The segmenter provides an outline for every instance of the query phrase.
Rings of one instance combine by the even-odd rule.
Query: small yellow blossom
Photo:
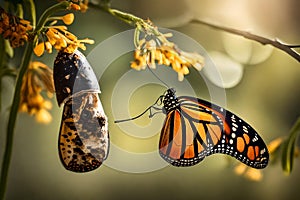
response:
[[[72,13],[71,13],[64,15],[62,18],[63,22],[67,25],[69,25],[73,23],[74,19],[74,14]]]
[[[263,175],[262,171],[261,171],[258,169],[251,168],[247,169],[247,170],[244,175],[245,175],[245,177],[253,181],[261,181],[263,179]]]
[[[44,43],[40,43],[37,45],[36,46],[34,49],[34,53],[38,56],[41,56],[43,53],[45,48],[45,44]]]
[[[41,108],[43,109],[38,110],[35,116],[36,121],[39,123],[48,124],[52,121],[52,117],[50,113],[45,109]]]
[[[284,141],[285,140],[281,137],[277,138],[273,140],[269,143],[268,144],[267,146],[270,153],[270,154],[276,151]]]
[[[88,2],[90,1],[86,0],[84,0],[80,1],[80,4],[79,4],[81,12],[83,12],[83,13],[87,11],[88,7]]]
[[[171,34],[168,33],[163,35],[158,36],[154,39],[146,40],[146,37],[138,41],[138,45],[134,53],[134,61],[131,62],[131,67],[137,70],[145,69],[148,64],[150,68],[155,68],[157,63],[161,65],[171,66],[173,70],[178,73],[178,80],[181,81],[184,79],[184,75],[189,74],[189,67],[193,67],[199,71],[203,68],[204,64],[204,58],[197,53],[193,53],[187,52],[181,50],[173,43],[168,41],[167,39]]]
[[[20,112],[26,112],[31,115],[34,115],[37,121],[41,123],[49,123],[52,119],[51,114],[47,111],[52,108],[52,103],[44,98],[41,93],[42,91],[46,91],[49,98],[53,97],[54,90],[52,74],[52,70],[46,65],[40,62],[31,62],[28,68],[28,70],[23,78],[23,81],[21,91],[21,97],[19,109]]]
[[[76,4],[72,3],[70,6],[70,9],[78,11],[81,10],[80,6]]]
[[[86,49],[85,44],[92,44],[95,42],[92,40],[87,38],[85,39],[80,40],[73,34],[68,31],[66,26],[58,25],[57,26],[53,25],[49,27],[48,27],[44,34],[46,38],[42,41],[37,43],[34,49],[34,53],[38,56],[44,55],[43,54],[45,50],[49,53],[52,53],[52,48],[54,48],[59,51],[63,50],[64,51],[68,53],[72,53],[78,48],[80,48],[84,50]],[[74,18],[74,14],[72,12],[61,17],[55,17],[51,18],[53,19],[55,23],[51,23],[55,25],[57,19],[58,20],[62,20],[66,25],[70,25],[73,22]]]
[[[88,4],[89,0],[71,0],[72,4],[70,5],[70,9],[72,9],[77,11],[81,10],[80,11],[84,13],[85,12],[86,12],[88,8]],[[58,0],[59,2],[63,1],[67,1],[65,0]]]
[[[248,179],[254,181],[261,181],[263,177],[262,171],[257,169],[251,168],[242,163],[239,163],[236,167],[235,165],[234,172],[238,175],[243,175]]]
[[[3,38],[9,40],[10,44],[13,48],[19,47],[24,45],[26,41],[28,41],[29,36],[29,32],[33,29],[29,21],[20,18],[16,16],[14,16],[8,13],[2,8],[0,6],[0,34],[2,34]]]

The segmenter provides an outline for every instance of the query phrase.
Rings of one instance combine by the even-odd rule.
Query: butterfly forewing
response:
[[[109,141],[107,127],[107,119],[104,113],[98,94],[94,93],[84,93],[84,94],[72,97],[65,103],[62,118],[59,136],[59,154],[62,162],[66,169],[76,172],[85,172],[93,170],[99,167],[106,158],[108,153],[109,145]]]
[[[211,103],[197,98],[186,96],[176,97],[173,89],[169,89],[166,94],[163,101],[167,116],[162,130],[159,144],[160,154],[165,160],[176,166],[193,166],[205,158],[203,157],[216,153],[221,153],[230,155],[234,157],[249,166],[255,168],[265,168],[269,159],[268,151],[266,146],[262,139],[252,127],[239,117],[221,107]]]
[[[203,160],[208,153],[209,149],[212,149],[215,144],[219,141],[222,133],[222,126],[220,125],[222,122],[217,115],[206,109],[198,106],[190,102],[182,103],[183,98],[182,100],[179,96],[179,106],[175,109],[167,113],[167,117],[161,133],[160,146],[160,153],[162,157],[173,165],[178,166],[191,166],[196,164]],[[176,152],[175,157],[174,155],[174,151]]]

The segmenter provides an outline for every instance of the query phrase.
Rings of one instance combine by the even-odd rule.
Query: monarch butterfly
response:
[[[231,112],[217,105],[198,98],[187,96],[176,97],[174,88],[172,88],[166,91],[165,94],[161,95],[156,102],[140,115],[129,119],[114,121],[117,123],[135,119],[141,116],[149,110],[152,117],[151,108],[157,109],[155,106],[163,103],[162,111],[167,114],[161,131],[159,143],[159,153],[162,158],[171,164],[179,167],[192,166],[200,162],[207,156],[217,153],[227,154],[249,166],[258,169],[267,167],[269,156],[267,147],[262,139],[254,129],[246,122]]]
[[[108,154],[109,144],[108,126],[107,119],[102,107],[98,94],[100,90],[97,79],[92,68],[83,54],[77,50],[73,53],[59,52],[54,63],[54,74],[53,72],[57,101],[59,105],[64,103],[64,107],[62,117],[59,135],[59,143],[58,141],[60,159],[66,169],[75,172],[87,172],[98,168],[106,158]]]

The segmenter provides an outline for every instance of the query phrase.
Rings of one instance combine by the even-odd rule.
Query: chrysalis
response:
[[[107,118],[105,114],[100,100],[98,94],[100,90],[97,79],[92,68],[83,54],[77,50],[71,54],[63,52],[59,52],[54,63],[54,74],[53,72],[57,101],[60,107],[63,103],[64,104],[58,142],[60,159],[66,169],[75,172],[87,172],[98,168],[107,157],[109,148],[109,139]]]

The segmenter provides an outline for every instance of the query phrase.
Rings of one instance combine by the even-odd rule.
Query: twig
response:
[[[257,35],[251,33],[246,31],[243,31],[231,28],[221,26],[217,25],[207,22],[198,19],[194,19],[190,22],[194,23],[201,24],[217,29],[221,30],[237,35],[242,36],[246,38],[260,43],[264,45],[266,45],[268,44],[273,46],[283,51],[288,54],[299,62],[300,62],[300,55],[296,50],[295,52],[294,48],[299,48],[300,46],[300,45],[288,45],[281,42],[277,40],[278,39],[273,40]]]

